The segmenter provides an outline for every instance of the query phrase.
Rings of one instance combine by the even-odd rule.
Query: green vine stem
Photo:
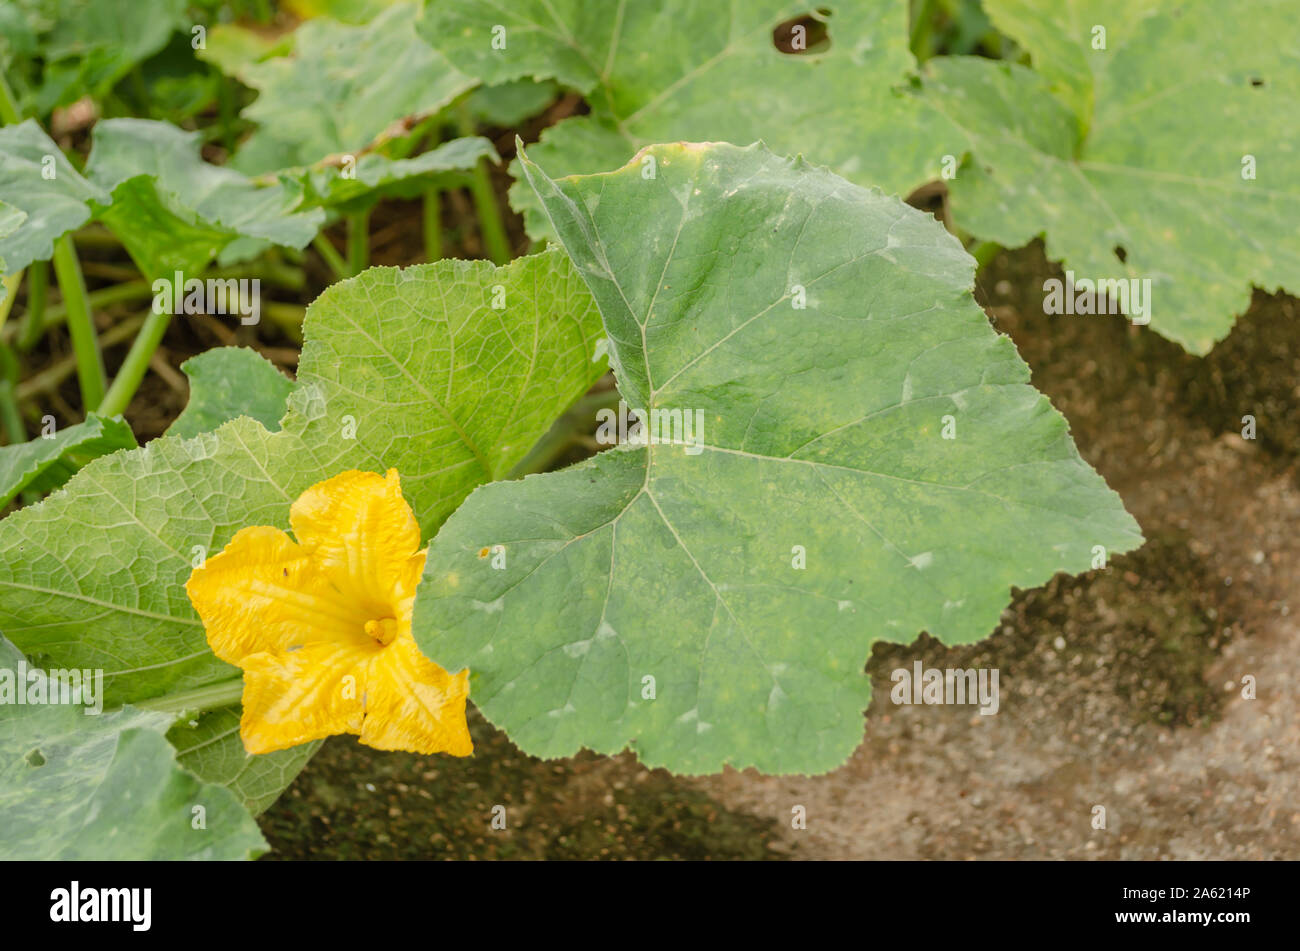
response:
[[[137,391],[147,371],[149,363],[157,349],[171,320],[171,314],[164,312],[160,313],[151,310],[145,319],[110,387],[100,403],[98,411],[103,416],[115,416],[123,414]]]
[[[489,258],[497,265],[507,265],[513,257],[494,188],[491,181],[489,166],[486,158],[480,158],[474,167],[469,180],[469,188],[476,207],[483,247]],[[460,132],[462,136],[473,136],[476,132],[476,126],[467,105],[462,103],[459,116]]]
[[[935,15],[935,0],[920,0],[913,4],[914,18],[911,25],[909,40],[909,46],[916,59],[922,63],[931,56],[932,37]]]
[[[20,270],[14,274],[4,278],[0,283],[0,329],[2,329],[15,302],[24,272]]]
[[[369,262],[369,222],[370,212],[367,210],[346,215],[347,231],[347,264],[348,276],[354,276],[365,270]]]
[[[236,678],[207,686],[165,695],[140,701],[134,701],[131,705],[136,708],[180,715],[185,714],[193,715],[239,702],[242,696],[243,678]]]
[[[345,279],[349,276],[347,263],[323,232],[319,232],[313,240],[312,244],[317,251],[339,280]]]
[[[27,436],[15,394],[18,374],[18,365],[16,357],[7,345],[0,344],[0,424],[3,428],[8,444],[15,445],[26,441]]]
[[[43,261],[34,262],[28,269],[26,309],[16,343],[17,349],[24,354],[33,349],[39,341],[45,329],[45,314],[48,291],[49,272],[47,263]]]
[[[218,111],[218,124],[220,131],[220,140],[228,156],[234,155],[237,145],[237,135],[235,129],[235,122],[238,109],[234,81],[223,73],[219,78],[217,89]]]
[[[98,409],[107,387],[106,374],[88,299],[83,275],[70,236],[64,235],[55,242],[53,260],[55,273],[66,310],[66,320],[77,362],[77,371],[84,411],[90,412]]]
[[[473,171],[470,182],[470,190],[476,206],[484,248],[491,260],[498,265],[508,264],[511,259],[511,252],[494,189],[492,185],[486,158],[480,158]]]
[[[426,262],[432,262],[441,259],[443,255],[441,216],[441,188],[433,185],[423,193],[422,228]]]

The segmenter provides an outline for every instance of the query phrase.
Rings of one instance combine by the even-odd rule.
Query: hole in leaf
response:
[[[33,749],[26,754],[25,759],[29,766],[34,767],[42,767],[47,761],[39,749]]]
[[[820,8],[815,11],[782,22],[773,29],[772,37],[774,47],[781,53],[791,55],[802,55],[808,53],[821,53],[829,50],[830,42],[826,20],[831,14],[827,8]]]
[[[1265,81],[1261,78],[1253,77],[1250,81],[1251,86],[1257,88],[1263,87],[1265,85]]]
[[[1113,250],[1116,256],[1121,263],[1126,263],[1127,259],[1127,253],[1124,247],[1116,245]]]

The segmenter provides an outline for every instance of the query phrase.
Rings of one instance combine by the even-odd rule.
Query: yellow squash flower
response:
[[[244,670],[241,736],[249,753],[267,753],[337,733],[357,734],[361,742],[379,749],[466,756],[473,752],[465,715],[469,671],[453,676],[419,652],[411,628],[414,599],[428,551],[419,549],[419,527],[401,493],[399,474],[390,468],[386,476],[351,470],[308,488],[290,507],[290,524],[297,542],[279,529],[262,526],[242,528],[221,552],[193,571],[185,588],[204,625],[213,653]]]

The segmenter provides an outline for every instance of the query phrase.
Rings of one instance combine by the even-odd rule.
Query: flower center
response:
[[[398,633],[398,623],[396,619],[389,617],[367,621],[364,627],[365,633],[371,637],[381,646],[386,646],[392,642]]]

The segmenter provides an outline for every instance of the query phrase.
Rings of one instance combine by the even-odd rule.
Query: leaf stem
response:
[[[55,241],[53,261],[56,276],[66,309],[66,319],[77,362],[77,370],[84,412],[97,410],[107,387],[106,375],[86,290],[84,278],[70,236],[64,235]]]
[[[471,176],[470,190],[476,206],[484,248],[491,260],[498,265],[508,264],[511,259],[511,252],[494,189],[491,182],[486,158],[480,158]]]
[[[123,414],[137,391],[147,371],[149,363],[157,349],[170,322],[172,314],[151,310],[146,317],[111,385],[99,405],[98,412],[104,416],[115,416]]]
[[[441,213],[441,189],[437,186],[433,186],[424,191],[423,202],[422,227],[426,261],[431,262],[441,259],[443,255]]]
[[[27,440],[24,424],[17,404],[12,383],[8,380],[0,381],[0,421],[6,437],[6,445],[17,445]]]
[[[507,265],[512,258],[511,249],[492,182],[488,162],[485,157],[481,157],[476,163],[470,176],[469,188],[476,207],[480,234],[484,249],[490,259],[497,265]],[[459,119],[460,132],[464,136],[473,136],[476,131],[475,123],[467,105],[462,102]]]
[[[24,272],[21,270],[4,278],[0,283],[0,319],[0,329],[2,329],[15,302]]]
[[[18,370],[17,358],[7,345],[0,344],[0,423],[5,433],[7,444],[15,445],[26,441],[27,435],[17,401],[14,388],[17,382]]]
[[[141,709],[178,714],[195,714],[237,703],[241,700],[243,683],[241,676],[230,680],[193,689],[132,702],[131,706]]]
[[[931,57],[931,39],[935,15],[935,0],[920,0],[915,5],[915,14],[911,26],[909,40],[909,47],[914,56],[920,63]]]
[[[347,226],[347,276],[355,276],[367,268],[369,260],[369,223],[370,211],[366,210],[345,215]]]
[[[26,309],[16,344],[19,351],[25,353],[31,350],[39,341],[45,329],[45,312],[48,295],[48,285],[49,275],[47,262],[37,260],[28,267]]]
[[[347,263],[324,233],[320,231],[312,241],[314,247],[339,280],[345,279],[349,276]]]

